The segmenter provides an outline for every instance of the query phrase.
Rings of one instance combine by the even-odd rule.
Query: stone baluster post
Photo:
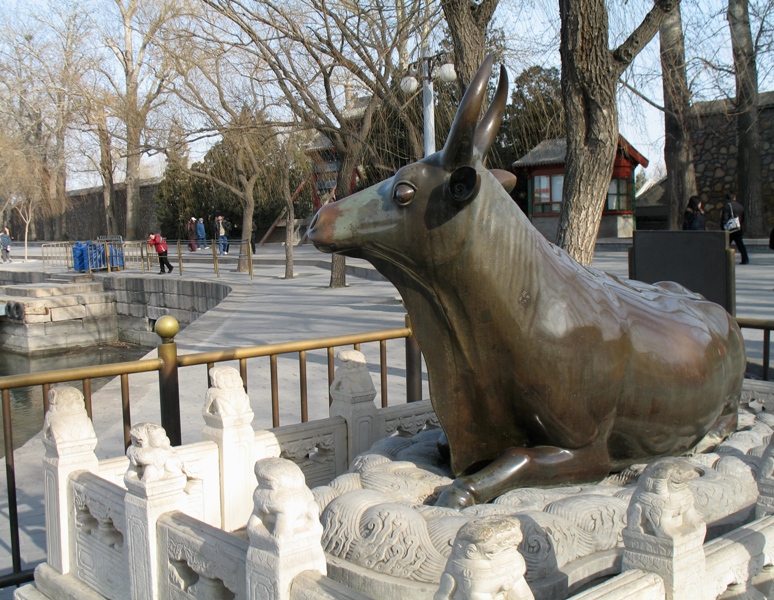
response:
[[[491,515],[470,521],[461,527],[457,534],[452,550],[441,577],[439,589],[434,596],[434,600],[465,600],[472,598],[483,600],[496,600],[506,597],[510,600],[534,600],[534,596],[524,577],[527,563],[517,549],[523,538],[520,523],[516,518],[504,515]]]
[[[333,400],[329,410],[330,417],[341,416],[347,421],[347,437],[348,465],[359,454],[369,449],[375,441],[383,437],[383,425],[380,421],[374,401],[376,391],[363,354],[354,350],[345,350],[338,353],[340,364],[336,371],[334,380],[329,391]]]
[[[149,423],[139,423],[130,430],[132,445],[126,450],[130,463],[124,478],[128,491],[125,497],[125,508],[128,546],[131,596],[133,600],[155,600],[159,597],[157,531],[157,520],[164,513],[175,510],[186,511],[187,497],[184,490],[187,480],[182,464],[173,449],[164,429],[157,425]]]
[[[240,374],[235,368],[226,366],[214,366],[209,372],[211,385],[206,394],[205,403],[202,412],[206,424],[203,434],[204,439],[214,441],[219,448],[220,483],[221,528],[229,532],[244,527],[252,513],[253,506],[252,495],[255,488],[255,480],[253,472],[255,461],[254,439],[255,433],[251,425],[253,416],[248,395],[244,390]]]
[[[769,515],[774,514],[774,440],[771,441],[766,448],[762,457],[757,482],[759,493],[755,512],[758,519]]]
[[[46,540],[48,564],[61,574],[69,574],[71,561],[71,541],[70,516],[73,512],[68,491],[69,476],[75,472],[86,470],[96,473],[98,469],[98,460],[94,452],[97,442],[97,438],[84,406],[84,398],[80,391],[70,386],[51,387],[48,395],[49,407],[44,419],[43,442],[45,449],[44,463]]]
[[[321,540],[323,530],[318,515],[318,507],[310,490],[306,487],[304,474],[294,462],[280,458],[267,458],[255,462],[255,473],[258,483],[254,495],[254,511],[248,522],[247,529],[250,544],[247,555],[246,574],[248,600],[289,600],[292,580],[301,572],[311,570],[325,575],[327,571]]]
[[[701,521],[694,507],[694,498],[688,486],[689,480],[696,476],[694,467],[687,460],[676,458],[664,458],[651,463],[639,478],[638,487],[633,496],[627,512],[627,525],[623,530],[624,551],[622,565],[622,570],[636,569],[657,574],[664,580],[667,600],[691,600],[704,597],[705,559],[703,546],[707,525]]]

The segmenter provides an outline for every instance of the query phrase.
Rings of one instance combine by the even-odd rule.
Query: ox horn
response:
[[[488,79],[492,69],[493,58],[490,54],[483,62],[466,90],[455,117],[445,144],[441,153],[441,162],[448,171],[463,165],[469,165],[473,159],[474,137],[482,103],[485,95]]]
[[[507,99],[508,83],[508,78],[506,69],[501,64],[498,86],[492,101],[482,120],[476,129],[474,145],[480,159],[484,157],[494,141],[501,124],[505,111]]]

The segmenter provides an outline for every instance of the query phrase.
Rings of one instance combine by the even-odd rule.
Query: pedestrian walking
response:
[[[222,215],[218,215],[215,221],[215,233],[218,244],[218,250],[219,254],[228,254],[228,235],[231,230],[231,223],[227,220],[224,219]]]
[[[191,217],[186,226],[186,233],[189,241],[188,246],[189,251],[195,252],[197,248],[196,243],[197,234],[196,219],[195,217]]]
[[[0,254],[3,263],[9,262],[8,263],[12,262],[10,257],[11,243],[11,239],[8,228],[4,227],[3,231],[0,234]]]
[[[167,257],[168,247],[163,237],[159,234],[149,233],[148,245],[154,248],[154,249],[158,255],[160,269],[159,274],[165,274],[165,266],[170,274],[173,270],[173,267]]]
[[[197,246],[199,248],[208,249],[209,247],[206,243],[206,233],[203,218],[199,218],[196,224]]]
[[[721,211],[721,221],[723,229],[729,232],[729,241],[735,243],[741,257],[741,264],[749,264],[749,259],[746,247],[743,239],[745,220],[745,211],[743,206],[737,201],[734,192],[727,194],[727,202]]]

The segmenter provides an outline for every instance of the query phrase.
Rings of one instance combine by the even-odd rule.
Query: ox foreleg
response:
[[[596,443],[589,446],[577,449],[565,449],[553,446],[539,446],[530,448],[516,447],[507,450],[484,468],[472,474],[456,478],[453,483],[442,492],[436,505],[459,509],[475,504],[484,503],[516,487],[543,486],[594,481],[601,479],[608,475],[610,470],[610,459],[606,444]]]

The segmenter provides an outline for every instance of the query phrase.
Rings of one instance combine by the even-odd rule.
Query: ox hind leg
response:
[[[601,479],[608,475],[610,470],[610,459],[606,443],[601,440],[594,444],[583,448],[569,450],[553,446],[538,446],[530,448],[517,447],[508,449],[495,460],[482,469],[474,473],[456,478],[453,483],[442,492],[435,505],[459,509],[475,504],[484,503],[512,489],[522,487],[558,485],[593,481]]]

